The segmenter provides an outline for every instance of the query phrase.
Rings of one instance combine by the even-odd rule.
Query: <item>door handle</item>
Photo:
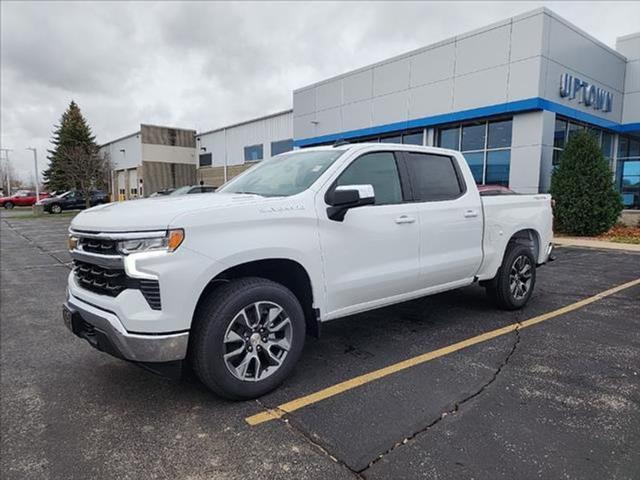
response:
[[[408,224],[413,223],[415,222],[415,218],[407,215],[400,215],[402,216],[396,218],[395,221],[396,224]]]
[[[475,210],[469,209],[464,212],[464,217],[467,218],[474,218],[478,216],[478,212]]]

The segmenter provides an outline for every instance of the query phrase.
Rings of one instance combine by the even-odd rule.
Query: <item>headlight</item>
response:
[[[151,251],[162,251],[173,252],[180,246],[184,239],[184,229],[174,229],[167,231],[166,235],[161,237],[143,238],[118,241],[118,250],[122,253],[126,254]]]
[[[68,247],[70,251],[73,250],[77,249],[78,243],[78,237],[71,235],[69,235],[68,240]]]

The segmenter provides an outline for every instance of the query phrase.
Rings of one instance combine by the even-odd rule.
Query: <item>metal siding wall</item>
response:
[[[622,88],[625,61],[610,49],[562,21],[548,10],[539,9],[439,43],[294,91],[293,98],[294,139],[299,140],[401,122],[454,112],[541,97],[619,123],[621,116]],[[606,113],[560,98],[558,90],[561,73],[572,73],[603,88],[615,91],[614,111]],[[338,97],[342,103],[336,105]]]
[[[143,164],[143,180],[144,196],[148,197],[151,194],[167,188],[177,188],[183,186],[196,184],[196,170],[195,165],[144,161]]]
[[[203,147],[213,154],[213,168],[225,166],[225,153],[228,166],[244,165],[244,147],[259,144],[263,144],[263,160],[271,157],[271,142],[293,138],[292,113],[288,112],[283,114],[251,122],[221,130],[216,131],[198,136],[197,146],[198,150]],[[204,172],[212,167],[205,167],[200,170]]]

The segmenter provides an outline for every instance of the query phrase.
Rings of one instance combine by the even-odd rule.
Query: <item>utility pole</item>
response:
[[[6,166],[7,190],[8,188],[7,196],[11,196],[10,174],[10,170],[9,153],[13,149],[1,148],[0,147],[0,151],[5,153]]]
[[[26,150],[30,150],[33,151],[34,158],[35,174],[35,178],[36,198],[36,202],[40,201],[39,194],[39,177],[38,170],[37,153],[37,149],[33,147],[27,147]]]

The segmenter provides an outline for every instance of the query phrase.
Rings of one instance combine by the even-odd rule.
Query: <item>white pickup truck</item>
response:
[[[296,150],[262,162],[225,184],[217,193],[140,200],[96,206],[77,215],[71,223],[69,241],[74,267],[69,276],[67,299],[63,309],[65,324],[76,334],[106,353],[153,368],[188,364],[206,386],[224,397],[239,399],[258,397],[274,388],[289,375],[302,352],[306,333],[318,335],[322,322],[475,283],[482,284],[499,307],[510,309],[522,308],[531,297],[536,278],[536,267],[550,260],[552,245],[552,199],[546,194],[480,196],[469,168],[460,152],[430,147],[367,143]]]

